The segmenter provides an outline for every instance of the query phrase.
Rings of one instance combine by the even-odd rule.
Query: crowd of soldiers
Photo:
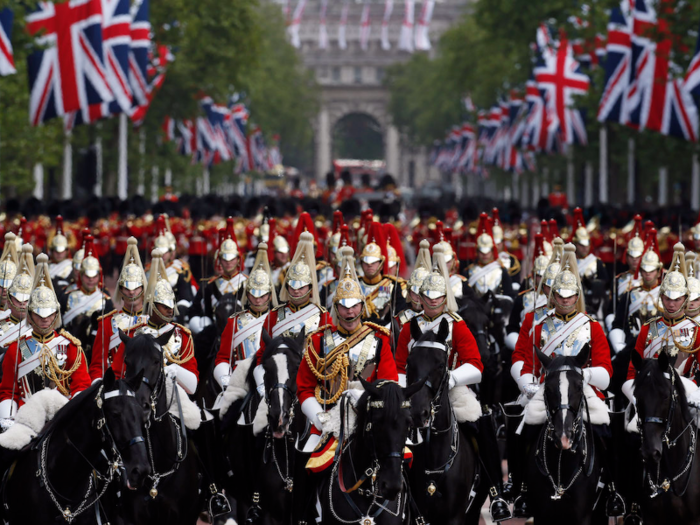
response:
[[[507,402],[521,410],[540,393],[542,369],[532,345],[547,355],[575,355],[590,346],[591,355],[583,377],[601,400],[611,387],[614,365],[625,369],[620,391],[634,404],[629,349],[647,358],[684,351],[676,366],[681,377],[693,380],[698,368],[693,350],[700,347],[700,283],[694,251],[700,244],[700,225],[694,226],[683,240],[666,229],[661,236],[653,224],[638,216],[615,230],[603,230],[593,220],[587,224],[580,208],[565,219],[503,224],[497,208],[468,223],[452,208],[439,220],[424,213],[402,222],[403,212],[381,223],[372,209],[342,204],[328,219],[317,213],[273,213],[261,206],[251,218],[150,215],[65,221],[60,217],[5,217],[4,249],[0,258],[0,345],[3,357],[0,390],[0,426],[9,428],[18,409],[33,393],[51,387],[70,398],[112,369],[120,376],[124,367],[124,345],[118,333],[172,335],[163,347],[166,374],[192,396],[202,380],[193,348],[198,335],[217,326],[217,306],[233,297],[234,311],[224,322],[212,378],[225,391],[238,364],[250,360],[259,389],[263,389],[263,330],[273,337],[306,333],[305,353],[298,372],[296,394],[313,434],[303,446],[309,472],[324,471],[334,459],[333,438],[322,431],[328,411],[356,378],[406,383],[406,362],[415,341],[411,320],[423,331],[437,331],[443,319],[450,325],[444,349],[449,353],[449,388],[469,387],[481,397],[482,415],[463,428],[476,439],[489,484],[490,512],[495,521],[528,515],[526,471],[514,458],[523,440],[509,435],[509,476],[504,485],[497,442],[498,422],[508,415]],[[460,314],[473,301],[485,308],[490,318],[489,336],[497,363],[483,363],[475,337]],[[612,516],[627,514],[630,523],[639,518],[639,494],[618,494],[612,466],[607,481],[606,511]],[[494,370],[511,369],[494,394],[479,386]],[[107,290],[113,267],[118,272],[113,296]],[[626,271],[612,275],[618,265]]]

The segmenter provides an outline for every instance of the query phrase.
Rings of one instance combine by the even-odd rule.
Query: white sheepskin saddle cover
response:
[[[14,425],[4,433],[0,435],[0,447],[13,450],[19,450],[28,445],[31,441],[42,429],[69,400],[57,390],[45,389],[38,392],[28,399],[24,405],[17,411]]]
[[[176,385],[178,390],[185,427],[190,430],[194,430],[198,429],[201,423],[201,415],[198,406],[188,396],[182,387]],[[173,382],[167,379],[166,384],[166,400],[172,400],[169,409],[169,413],[178,419],[180,415],[176,398],[173,395]]]
[[[217,400],[214,407],[219,409],[219,416],[221,420],[230,408],[235,402],[244,398],[248,392],[248,388],[246,380],[249,370],[256,356],[252,356],[244,360],[238,361],[235,369],[230,377],[229,383],[226,389]]]
[[[691,380],[681,376],[680,378],[684,388],[687,399],[690,401],[696,400],[696,404],[700,404],[700,388]],[[632,415],[632,405],[628,405],[626,412],[626,430],[631,433],[639,433],[638,422],[638,415],[635,409],[633,417]],[[691,407],[691,413],[694,415],[696,426],[700,426],[700,410]]]
[[[584,420],[588,421],[588,413],[590,414],[590,423],[596,425],[610,424],[610,417],[608,409],[603,400],[599,398],[591,386],[584,383],[584,392],[588,405],[588,412],[584,410],[583,415]],[[541,385],[537,392],[525,407],[523,420],[525,424],[534,425],[540,425],[545,423],[547,419],[544,397],[544,385]]]
[[[482,411],[481,406],[474,392],[466,386],[456,386],[449,391],[449,397],[451,405],[458,423],[475,422],[482,416]]]

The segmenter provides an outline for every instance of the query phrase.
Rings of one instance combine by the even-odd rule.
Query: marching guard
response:
[[[48,257],[44,254],[40,254],[37,259],[36,277],[27,307],[27,320],[33,331],[10,344],[3,362],[3,376],[0,385],[0,426],[6,428],[10,425],[16,411],[32,395],[45,388],[57,389],[60,393],[70,398],[89,387],[90,383],[86,360],[80,345],[80,341],[64,330],[55,331],[61,324],[60,307],[50,277],[48,265]]]
[[[122,303],[121,309],[112,311],[98,318],[98,328],[95,337],[89,370],[90,376],[93,381],[103,377],[106,370],[111,367],[115,352],[120,343],[119,330],[126,331],[147,321],[148,317],[143,311],[145,293],[147,282],[137,245],[137,239],[131,236],[127,241],[127,247],[118,280],[115,300]]]
[[[421,332],[432,331],[437,333],[443,319],[449,323],[449,335],[445,342],[450,370],[449,389],[481,383],[483,367],[478,347],[475,339],[464,321],[457,313],[457,304],[449,284],[449,274],[445,260],[444,247],[437,245],[433,251],[433,270],[424,280],[420,289],[420,293],[423,310],[415,319]],[[486,469],[486,475],[489,485],[489,495],[491,500],[490,511],[494,521],[501,521],[513,517],[502,495],[501,469],[492,412],[480,416],[477,425],[476,437],[480,456]],[[402,327],[396,352],[396,364],[399,374],[399,382],[405,386],[406,363],[411,349],[414,344],[410,323]],[[463,431],[469,436],[475,434],[468,426]]]

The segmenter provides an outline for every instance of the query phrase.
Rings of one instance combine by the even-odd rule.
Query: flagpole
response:
[[[698,211],[700,208],[700,162],[697,151],[692,155],[692,172],[691,195],[691,207],[694,211]]]
[[[154,163],[152,167],[151,174],[151,202],[155,204],[158,200],[159,194],[158,196],[159,178],[159,169],[158,165]],[[166,168],[166,175],[168,171]]]
[[[96,181],[94,191],[95,197],[102,197],[103,191],[103,153],[101,132],[102,130],[102,122],[96,123],[97,135],[95,142],[96,166]]]
[[[64,129],[64,147],[62,193],[63,200],[70,200],[72,197],[72,145],[71,141],[72,131]]]
[[[584,208],[590,208],[593,204],[593,166],[590,161],[586,161],[585,166],[585,185]]]
[[[601,204],[608,204],[608,150],[607,125],[603,124],[600,129],[599,134],[599,163],[600,161],[599,170],[599,200]]]
[[[575,169],[573,157],[573,147],[569,147],[567,153],[567,199],[570,207],[574,207],[576,203],[575,178]]]
[[[140,155],[139,164],[139,180],[137,188],[137,194],[141,196],[145,195],[145,144],[146,140],[145,129],[142,125],[139,131],[139,157]]]
[[[635,198],[635,139],[632,137],[628,139],[628,152],[627,167],[628,171],[627,188],[627,205],[634,205],[636,199]]]
[[[128,196],[127,153],[127,117],[125,113],[121,113],[119,116],[119,133],[118,152],[119,156],[118,161],[118,178],[117,195],[120,200],[126,200]]]
[[[659,207],[663,207],[667,206],[668,202],[668,169],[665,165],[659,168],[659,177],[658,181],[659,185],[658,192],[658,203]]]

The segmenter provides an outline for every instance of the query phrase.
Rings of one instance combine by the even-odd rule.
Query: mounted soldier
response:
[[[85,245],[85,255],[82,261],[78,280],[79,288],[67,295],[65,310],[63,317],[64,326],[81,341],[81,345],[89,359],[91,355],[94,338],[97,332],[98,322],[98,317],[113,309],[113,304],[110,296],[103,291],[103,277],[101,265],[94,247],[94,239],[88,234]]]
[[[10,315],[10,311],[8,307],[8,290],[17,274],[18,268],[18,263],[17,246],[15,241],[16,237],[14,233],[9,232],[5,234],[5,243],[2,254],[0,257],[0,320],[6,320]]]
[[[519,260],[513,255],[508,252],[504,242],[505,240],[504,230],[500,220],[500,214],[498,208],[493,208],[491,217],[492,221],[492,227],[493,237],[498,253],[498,257],[502,262],[513,282],[513,288],[519,288],[521,264]]]
[[[256,258],[254,262],[252,271],[244,283],[244,293],[242,299],[244,310],[231,316],[228,320],[222,335],[220,347],[215,360],[213,375],[219,385],[224,390],[228,384],[229,378],[238,362],[254,355],[260,346],[262,330],[265,322],[271,310],[278,307],[277,295],[272,280],[271,272],[268,260],[267,243],[258,244]]]
[[[591,239],[585,224],[581,208],[575,208],[574,213],[573,233],[570,240],[576,248],[578,270],[586,295],[586,311],[598,321],[603,321],[603,313],[609,294],[607,289],[609,282],[607,270],[602,260],[593,253],[591,247]]]
[[[199,333],[205,327],[213,324],[216,306],[224,295],[233,294],[238,302],[243,297],[244,285],[247,276],[240,271],[241,258],[234,230],[233,218],[229,217],[226,222],[227,224],[224,237],[215,256],[215,265],[220,274],[210,278],[207,282],[199,291],[190,312],[190,321],[189,325],[195,334]]]
[[[72,263],[68,247],[68,240],[65,234],[63,219],[61,215],[56,216],[56,229],[55,233],[49,242],[49,248],[50,262],[49,266],[51,279],[52,279],[56,288],[64,289],[70,284],[72,272]]]
[[[423,333],[430,331],[437,333],[443,320],[450,326],[445,344],[448,353],[449,379],[449,389],[481,383],[483,367],[477,342],[464,321],[457,313],[457,304],[451,288],[448,284],[449,276],[443,246],[436,245],[433,250],[433,270],[424,280],[420,289],[420,296],[424,311],[402,328],[396,352],[396,362],[399,373],[399,382],[405,387],[406,362],[416,339],[411,330],[414,324]],[[475,437],[478,443],[479,453],[485,467],[491,502],[490,509],[492,517],[496,522],[511,518],[511,514],[507,504],[502,497],[501,468],[492,413],[490,411],[480,417],[477,423],[477,433],[467,425],[462,425],[465,435]]]
[[[191,396],[196,390],[199,374],[195,356],[193,339],[190,330],[174,321],[175,317],[178,313],[175,293],[168,279],[160,250],[153,250],[152,255],[151,269],[146,290],[144,310],[148,320],[133,326],[125,332],[131,337],[140,333],[148,334],[156,338],[170,334],[169,339],[162,346],[165,373],[168,378],[174,377],[179,385]],[[118,379],[122,377],[125,370],[124,353],[124,346],[122,342],[113,352],[112,368]]]
[[[468,283],[478,297],[483,297],[490,292],[495,295],[503,295],[513,298],[512,281],[507,269],[499,257],[495,242],[492,234],[487,213],[481,213],[477,230],[477,262],[469,266],[467,270]]]
[[[420,244],[420,248],[414,265],[414,269],[407,283],[408,284],[407,303],[408,307],[398,313],[395,317],[394,331],[393,335],[395,340],[394,345],[398,344],[398,339],[403,327],[422,312],[423,306],[421,301],[420,290],[424,280],[431,274],[430,247],[429,240],[423,239]]]
[[[92,381],[104,376],[105,371],[110,368],[117,348],[121,343],[119,331],[127,331],[133,327],[144,323],[148,320],[148,316],[144,314],[144,299],[147,282],[137,245],[137,239],[131,236],[127,241],[127,246],[117,284],[115,300],[122,303],[121,309],[112,311],[98,318],[99,323],[94,342],[89,371]]]
[[[278,289],[282,288],[284,280],[284,275],[290,264],[290,247],[286,238],[277,231],[277,222],[274,218],[269,220],[269,234],[268,249],[273,250],[269,254],[271,257],[271,272],[273,285]]]
[[[0,385],[0,425],[6,428],[10,425],[17,410],[32,395],[45,388],[56,389],[65,396],[70,398],[89,387],[90,383],[86,360],[80,345],[80,341],[64,330],[55,331],[61,324],[60,308],[51,282],[48,265],[48,257],[44,254],[40,254],[37,259],[36,276],[27,307],[28,312],[27,321],[32,328],[32,332],[11,343],[6,353],[3,363],[3,376]]]

